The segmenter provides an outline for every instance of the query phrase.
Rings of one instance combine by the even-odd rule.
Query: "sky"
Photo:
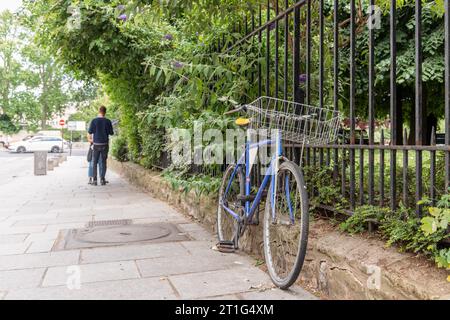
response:
[[[21,5],[22,4],[22,0],[0,0],[0,12],[1,12],[8,9],[13,12],[17,10]]]

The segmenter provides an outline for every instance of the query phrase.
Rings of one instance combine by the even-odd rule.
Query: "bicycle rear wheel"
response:
[[[236,249],[238,246],[238,241],[239,223],[231,214],[224,209],[223,205],[230,209],[238,215],[243,208],[239,197],[244,195],[244,176],[240,167],[235,171],[236,166],[237,165],[230,165],[227,169],[223,177],[222,185],[221,185],[219,193],[219,202],[217,214],[217,230],[219,242],[233,242]],[[233,177],[234,171],[236,175]]]
[[[302,268],[305,257],[307,246],[309,222],[309,207],[307,194],[303,176],[299,167],[294,162],[285,162],[280,165],[277,175],[276,192],[276,198],[274,202],[275,214],[273,214],[272,201],[268,196],[266,203],[264,219],[264,249],[266,262],[271,279],[276,286],[282,289],[287,289],[296,281]]]

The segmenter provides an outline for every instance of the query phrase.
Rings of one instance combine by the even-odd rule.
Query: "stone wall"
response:
[[[325,221],[320,220],[311,222],[309,237],[308,251],[303,269],[298,283],[311,289],[324,298],[339,299],[450,299],[450,284],[447,280],[448,272],[436,268],[434,264],[421,257],[410,254],[400,253],[394,248],[386,248],[383,242],[373,236],[349,236],[338,231]],[[160,177],[159,173],[150,171],[131,163],[120,163],[114,160],[110,160],[110,167],[128,180],[134,185],[148,192],[154,197],[167,202],[186,214],[192,217],[215,233],[216,221],[217,200],[209,196],[198,196],[193,192],[185,193],[179,190],[173,190],[169,183]],[[259,258],[264,257],[263,250],[262,230],[261,226],[250,226],[240,244],[241,249]]]

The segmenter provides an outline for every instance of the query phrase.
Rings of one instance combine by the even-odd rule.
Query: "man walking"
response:
[[[110,120],[105,117],[107,109],[103,105],[99,109],[99,113],[98,117],[92,120],[88,132],[88,138],[89,142],[93,143],[93,180],[92,185],[97,185],[97,169],[100,158],[102,163],[100,173],[101,185],[105,185],[106,183],[105,177],[107,168],[107,160],[109,149],[109,136],[114,134],[112,124]]]

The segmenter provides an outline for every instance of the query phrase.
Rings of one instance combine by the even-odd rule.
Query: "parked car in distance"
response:
[[[29,139],[20,141],[18,142],[12,143],[8,146],[8,150],[12,152],[23,153],[27,152],[42,151],[48,151],[54,153],[58,153],[62,151],[62,146],[63,144],[65,149],[70,147],[69,143],[61,138],[57,137],[43,136],[36,136]]]

